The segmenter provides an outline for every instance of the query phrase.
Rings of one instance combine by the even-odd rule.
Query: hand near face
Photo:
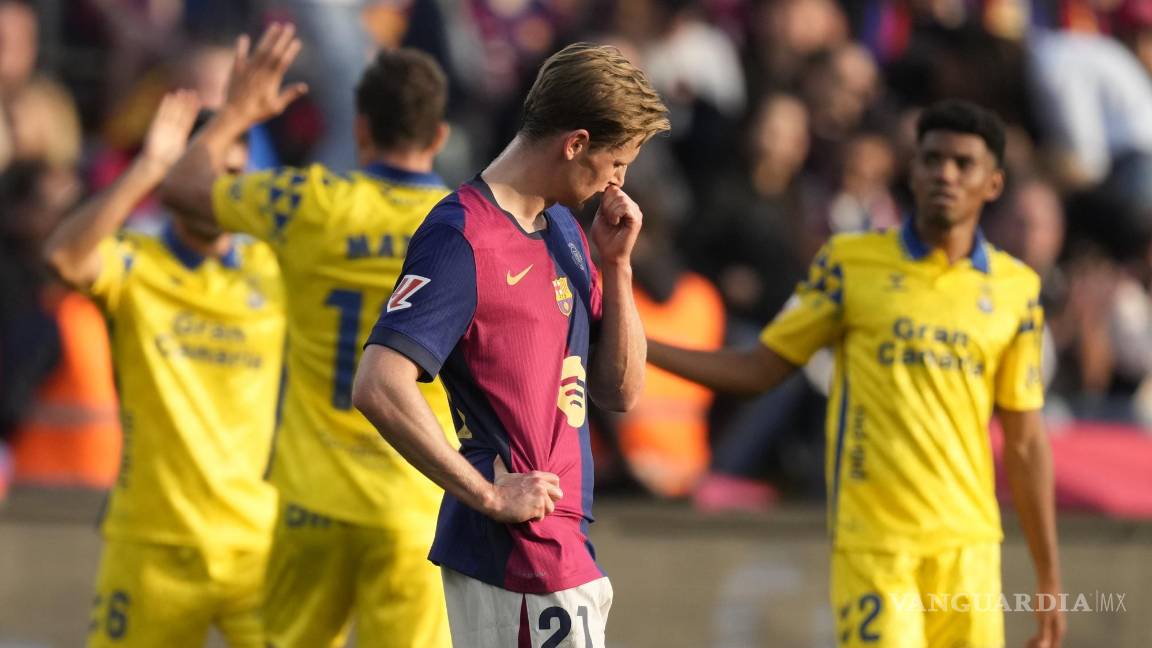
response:
[[[626,264],[630,262],[631,254],[643,222],[643,215],[638,205],[617,185],[611,184],[604,192],[591,228],[591,240],[599,252],[602,265]]]

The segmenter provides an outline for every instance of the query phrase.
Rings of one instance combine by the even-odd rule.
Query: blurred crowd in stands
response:
[[[438,168],[450,186],[468,179],[517,128],[520,103],[539,61],[566,43],[582,39],[614,44],[645,69],[670,106],[673,131],[649,145],[630,170],[625,188],[645,210],[646,226],[636,253],[636,293],[649,335],[704,347],[749,343],[783,305],[816,249],[830,234],[896,226],[911,209],[904,180],[917,110],[940,98],[964,98],[994,109],[1009,123],[1008,190],[983,218],[987,237],[1043,275],[1048,325],[1046,365],[1051,417],[1115,420],[1152,427],[1152,0],[0,0],[0,373],[0,424],[7,442],[0,469],[20,483],[107,486],[115,479],[120,432],[104,322],[93,306],[50,276],[40,259],[40,243],[73,203],[112,182],[134,155],[161,95],[174,86],[195,88],[209,108],[223,98],[234,38],[277,19],[297,23],[307,46],[291,77],[309,82],[312,92],[280,118],[250,133],[254,167],[320,162],[345,170],[354,167],[352,88],[373,47],[414,46],[432,53],[449,72],[453,136]],[[818,498],[822,492],[824,391],[829,371],[818,362],[768,396],[749,402],[712,394],[652,370],[641,406],[623,418],[596,412],[602,484],[667,497],[694,496],[700,507],[767,506],[780,494]],[[155,202],[139,206],[131,226],[149,230],[165,217]]]

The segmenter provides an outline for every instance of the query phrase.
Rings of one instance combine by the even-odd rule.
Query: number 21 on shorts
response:
[[[539,617],[537,626],[540,631],[552,632],[541,645],[540,648],[560,648],[575,645],[571,642],[566,642],[573,630],[573,620],[567,610],[557,606],[544,608]],[[577,616],[580,622],[580,627],[576,632],[582,632],[584,641],[582,645],[586,648],[593,648],[592,638],[588,618],[588,610],[586,606],[578,606],[577,611]]]

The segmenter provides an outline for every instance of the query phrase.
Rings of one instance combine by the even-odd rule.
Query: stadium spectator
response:
[[[1114,35],[1127,46],[1148,73],[1152,75],[1152,4],[1141,0],[1123,0],[1114,17]]]
[[[68,90],[44,74],[37,73],[36,66],[40,46],[38,17],[34,5],[23,0],[3,0],[0,4],[0,168],[14,159],[41,160],[55,168],[73,170],[80,157],[81,141],[80,120],[74,103]]]
[[[44,240],[78,195],[79,187],[69,169],[28,159],[14,162],[0,179],[0,200],[5,210],[5,292],[12,300],[4,344],[12,375],[3,381],[11,399],[7,409],[17,415],[9,421],[11,438],[11,469],[13,482],[36,486],[106,488],[113,483],[119,462],[120,430],[105,324],[99,312],[87,299],[51,278],[39,252]]]
[[[1028,40],[1028,70],[1035,103],[1044,108],[1040,113],[1048,157],[1058,183],[1065,189],[1085,189],[1102,182],[1108,175],[1115,160],[1122,155],[1136,153],[1152,155],[1152,124],[1146,117],[1152,110],[1152,80],[1131,53],[1109,38],[1097,35],[1034,31]]]
[[[723,344],[725,329],[725,316],[722,299],[716,287],[702,276],[687,269],[674,243],[672,232],[676,207],[659,176],[644,172],[647,165],[638,159],[638,168],[630,169],[630,194],[644,210],[645,221],[632,255],[634,272],[633,290],[636,307],[647,334],[662,337],[675,337],[691,348],[716,349]],[[664,498],[679,498],[691,495],[709,467],[711,456],[708,412],[712,401],[711,391],[649,365],[646,369],[644,388],[634,409],[609,419],[614,423],[616,440],[629,472],[647,491]],[[646,159],[656,149],[647,149],[643,154]]]

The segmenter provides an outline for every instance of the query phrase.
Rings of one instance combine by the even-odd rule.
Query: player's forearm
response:
[[[632,408],[639,398],[643,388],[647,349],[643,327],[634,300],[632,290],[632,268],[627,265],[611,265],[600,268],[603,285],[603,314],[600,337],[592,363],[593,378],[589,383],[589,391],[595,403],[604,409],[623,412]]]
[[[216,179],[226,173],[226,155],[232,144],[245,134],[252,125],[239,115],[229,111],[226,106],[208,122],[190,144],[187,150],[166,176],[161,186],[161,197],[165,204],[193,231],[206,236],[211,236],[219,233],[212,203],[212,190]]]
[[[777,355],[761,345],[744,349],[698,350],[687,349],[649,340],[648,345],[649,352],[648,361],[653,365],[718,392],[745,395],[759,394],[772,389],[796,369]]]
[[[1040,585],[1045,588],[1058,588],[1061,581],[1059,565],[1055,517],[1054,484],[1051,450],[1039,412],[1019,413],[1001,412],[1001,420],[1005,428],[1004,464],[1016,509],[1030,549]]]
[[[44,254],[47,261],[63,279],[74,286],[85,287],[92,284],[100,272],[100,259],[97,252],[100,242],[117,231],[135,206],[157,187],[169,168],[166,164],[142,156],[137,158],[125,173],[108,189],[83,203],[58,226],[45,244]]]
[[[492,509],[495,496],[493,485],[447,442],[436,418],[413,379],[406,384],[373,371],[371,376],[359,370],[353,388],[353,404],[376,428],[381,435],[401,456],[432,481],[465,504],[486,514]]]

